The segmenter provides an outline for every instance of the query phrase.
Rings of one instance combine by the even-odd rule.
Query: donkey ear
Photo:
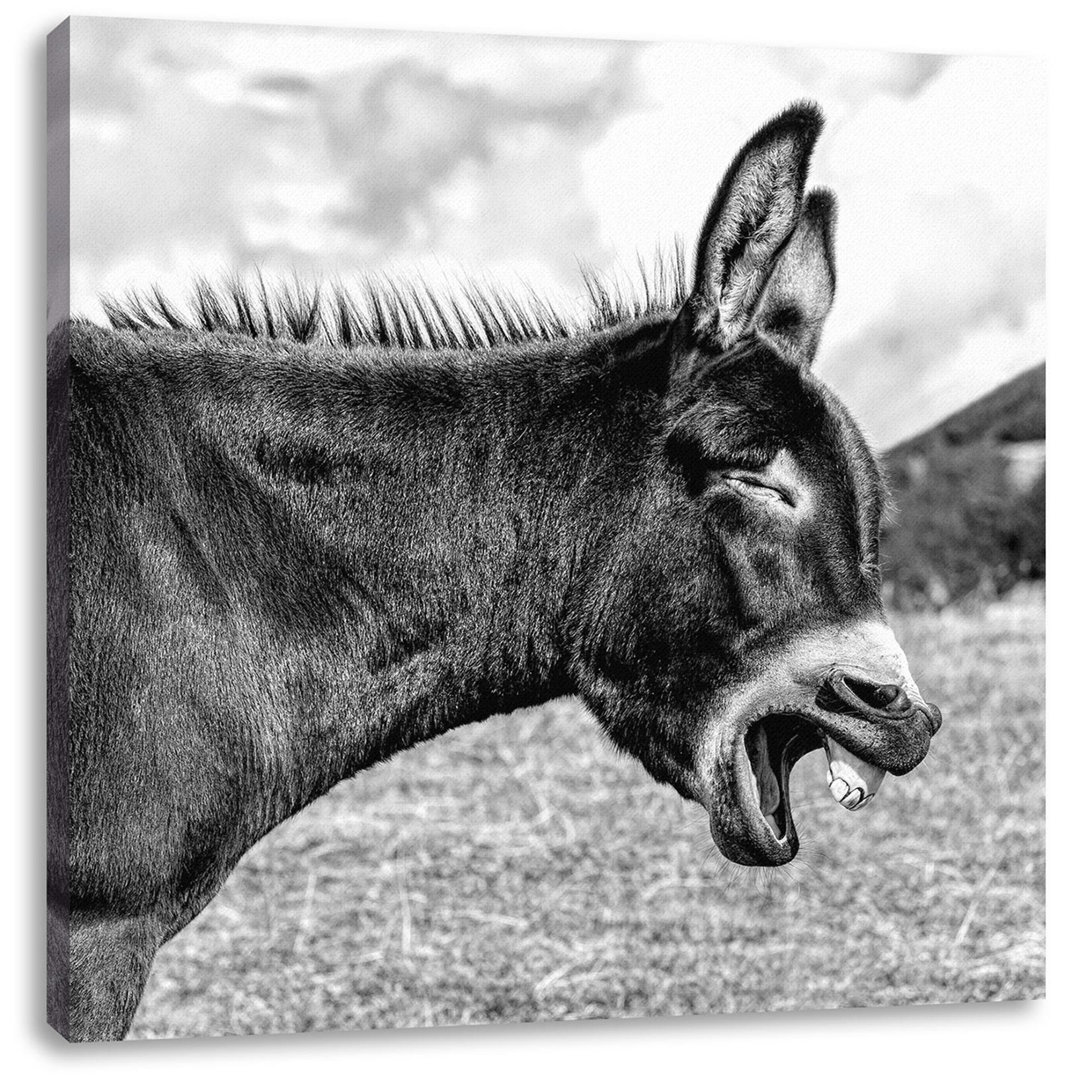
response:
[[[810,156],[823,122],[819,108],[811,103],[799,103],[790,107],[759,130],[737,155],[722,181],[705,222],[697,250],[694,286],[688,305],[693,336],[715,347],[725,349],[748,333],[755,312],[778,255],[799,219]]]
[[[825,319],[832,305],[836,282],[833,240],[836,212],[834,195],[825,189],[814,189],[807,198],[796,228],[777,260],[752,321],[755,329],[789,359],[797,363],[809,365],[814,358]]]

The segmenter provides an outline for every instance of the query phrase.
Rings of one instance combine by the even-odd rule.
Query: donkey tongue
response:
[[[828,763],[827,783],[835,800],[849,810],[860,809],[868,803],[876,793],[885,775],[884,770],[866,763],[826,735],[825,746]]]

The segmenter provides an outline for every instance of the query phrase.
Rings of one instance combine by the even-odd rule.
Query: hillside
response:
[[[888,452],[887,457],[891,459],[926,450],[938,442],[953,446],[964,446],[984,440],[1000,444],[1045,440],[1045,382],[1046,368],[1044,362],[1024,372],[920,434],[903,442]]]
[[[941,607],[970,595],[1001,596],[1021,580],[1041,580],[1045,575],[1045,364],[1040,364],[885,454],[885,462],[897,511],[883,529],[882,564],[886,596],[897,607]]]

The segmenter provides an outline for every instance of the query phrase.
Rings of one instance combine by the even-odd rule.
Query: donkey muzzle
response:
[[[921,699],[913,700],[904,686],[896,682],[878,683],[836,667],[827,677],[818,692],[815,703],[818,707],[829,711],[858,716],[870,716],[885,719],[910,719],[921,712],[930,728],[930,736],[937,735],[942,723],[941,711],[937,706]]]

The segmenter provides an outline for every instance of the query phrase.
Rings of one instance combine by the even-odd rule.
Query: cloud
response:
[[[951,61],[952,57],[940,55],[870,51],[855,49],[809,49],[775,48],[766,51],[777,67],[792,74],[811,96],[828,98],[832,101],[846,100],[854,109],[875,95],[886,94],[903,98],[914,97]]]
[[[446,241],[453,236],[458,257],[503,255],[552,257],[573,267],[574,252],[593,247],[593,216],[578,182],[579,151],[602,134],[612,119],[633,105],[632,47],[614,47],[589,79],[562,85],[562,93],[536,95],[525,82],[494,86],[460,79],[421,60],[400,59],[359,80],[350,72],[325,87],[321,99],[328,143],[336,170],[347,179],[349,199],[335,216],[337,223],[357,233],[368,252],[380,259],[428,250],[450,251]],[[536,72],[534,81],[552,88],[550,73]],[[548,242],[557,233],[564,253],[557,255]],[[472,244],[459,227],[464,221],[472,235]]]
[[[446,35],[316,34],[285,29],[79,19],[73,52],[77,60],[73,115],[73,276],[77,303],[94,310],[96,293],[133,284],[120,278],[148,273],[169,285],[191,273],[257,262],[269,270],[324,274],[437,262],[483,263],[496,273],[533,266],[544,279],[568,282],[577,275],[577,256],[596,247],[596,217],[582,185],[579,154],[621,113],[634,107],[636,45],[623,43],[557,43],[508,38],[477,39]],[[280,42],[292,39],[298,47],[284,58]],[[325,51],[332,40],[336,62],[326,68]]]
[[[840,195],[838,262],[840,281],[837,306],[826,333],[821,369],[882,446],[909,435],[1045,357],[1041,312],[1045,294],[1045,84],[1040,66],[1018,58],[956,58],[910,98],[873,97],[823,146],[822,176]],[[978,363],[969,344],[977,338],[985,360]]]

